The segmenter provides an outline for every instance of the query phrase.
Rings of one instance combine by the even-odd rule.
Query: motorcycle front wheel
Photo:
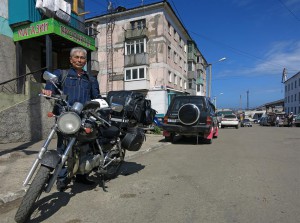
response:
[[[49,178],[50,174],[50,168],[41,165],[37,173],[27,191],[19,207],[15,216],[15,221],[18,223],[22,223],[27,221],[31,214],[33,210],[34,204],[39,197],[45,187],[45,185]]]

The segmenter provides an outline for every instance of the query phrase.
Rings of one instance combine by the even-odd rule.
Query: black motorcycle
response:
[[[49,135],[42,147],[25,180],[23,186],[29,186],[15,216],[16,222],[25,222],[31,215],[35,203],[39,198],[42,192],[49,193],[51,189],[56,181],[59,174],[63,168],[67,168],[67,182],[70,183],[73,177],[77,174],[88,174],[94,171],[101,175],[102,179],[112,178],[116,176],[124,159],[126,149],[130,150],[130,147],[135,145],[137,138],[135,134],[128,135],[124,142],[121,144],[120,135],[120,129],[110,124],[107,114],[112,111],[121,112],[124,106],[120,105],[113,105],[109,106],[104,99],[98,99],[88,102],[84,105],[77,102],[70,106],[62,92],[57,86],[58,77],[46,71],[43,76],[45,80],[49,81],[59,90],[60,95],[50,96],[40,95],[57,101],[61,106],[61,112],[59,116],[55,117],[55,122]],[[58,132],[63,135],[65,147],[63,154],[59,154],[56,150],[49,150],[49,145],[56,132]],[[102,184],[104,186],[104,180]]]

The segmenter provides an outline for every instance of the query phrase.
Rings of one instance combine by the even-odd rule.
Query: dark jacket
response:
[[[63,86],[61,86],[62,76],[62,70],[55,70],[53,73],[57,76],[59,81],[58,85],[63,92],[64,94],[68,96],[67,100],[71,106],[76,102],[79,102],[83,104],[93,99],[101,97],[100,95],[99,86],[97,79],[95,77],[88,75],[85,71],[79,78],[76,71],[73,67],[68,70],[68,74],[63,84]],[[52,83],[47,81],[45,88],[47,90],[53,90],[51,91],[55,93],[53,94],[58,94],[58,92],[54,86],[53,87]]]

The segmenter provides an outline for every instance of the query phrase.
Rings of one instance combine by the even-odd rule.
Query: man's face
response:
[[[86,57],[84,53],[79,51],[76,51],[70,58],[70,62],[73,67],[77,70],[83,70],[81,69],[85,66],[86,62]]]

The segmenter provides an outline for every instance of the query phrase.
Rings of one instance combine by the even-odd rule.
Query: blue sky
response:
[[[250,108],[284,98],[284,87],[281,81],[283,68],[287,69],[288,78],[300,71],[300,0],[185,0],[170,0],[169,2],[196,43],[207,61],[212,64],[212,96],[217,97],[217,108],[247,108],[247,91],[249,91],[248,103]],[[86,11],[90,11],[89,18],[105,13],[108,1],[98,0],[86,0]],[[159,1],[143,0],[111,0],[114,6],[122,6],[129,8],[151,3]],[[223,57],[228,58],[221,62],[216,62]]]

